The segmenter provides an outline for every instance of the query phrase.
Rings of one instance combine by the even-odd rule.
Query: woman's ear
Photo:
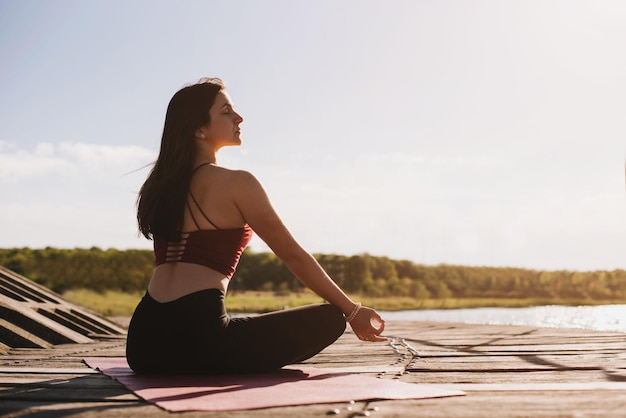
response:
[[[204,128],[198,128],[195,133],[195,138],[201,140],[205,139],[205,137],[206,137],[204,132]]]

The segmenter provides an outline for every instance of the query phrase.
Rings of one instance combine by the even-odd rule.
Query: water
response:
[[[597,330],[626,332],[626,305],[618,305],[584,306],[544,306],[521,308],[482,308],[439,310],[414,310],[391,312],[380,312],[382,317],[388,321],[421,321],[454,322],[478,324],[523,325],[541,327],[570,328],[579,328]]]

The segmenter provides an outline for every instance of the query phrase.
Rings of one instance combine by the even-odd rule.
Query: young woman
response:
[[[135,310],[129,326],[126,352],[129,365],[136,373],[248,373],[272,371],[314,356],[341,336],[348,321],[359,339],[366,341],[383,341],[384,321],[375,311],[352,301],[333,281],[311,255],[297,243],[274,210],[262,186],[249,172],[225,169],[216,164],[216,154],[221,147],[241,144],[239,125],[244,121],[236,111],[220,79],[203,79],[196,84],[183,88],[174,95],[168,106],[158,159],[139,193],[137,211],[139,229],[146,238],[154,240],[156,266],[145,295]],[[254,230],[301,281],[329,303],[309,306],[245,318],[229,318],[223,303],[228,285],[243,251],[251,239]]]

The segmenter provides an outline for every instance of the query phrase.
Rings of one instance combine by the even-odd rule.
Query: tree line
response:
[[[473,298],[531,298],[611,301],[626,300],[626,270],[580,272],[576,271],[548,271],[503,267],[484,267],[449,265],[425,265],[406,260],[395,260],[385,257],[366,254],[353,255],[315,254],[317,260],[337,283],[348,292],[374,297],[403,296],[420,299]],[[17,248],[0,250],[0,264],[59,293],[72,289],[117,290],[129,292],[145,290],[154,266],[153,252],[149,250],[83,249],[60,249],[47,247],[43,249]],[[242,255],[238,269],[231,281],[230,290],[260,290],[288,292],[301,290],[303,286],[273,253],[247,250]]]

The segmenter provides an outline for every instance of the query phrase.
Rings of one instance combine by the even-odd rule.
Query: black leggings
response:
[[[154,300],[147,292],[135,310],[128,329],[126,354],[129,365],[137,373],[164,374],[191,374],[256,373],[276,370],[288,364],[296,363],[310,358],[338,339],[344,333],[346,325],[342,312],[331,304],[313,305],[245,318],[229,318],[224,305],[224,293],[217,289],[209,289],[190,294],[171,302],[161,303]]]

